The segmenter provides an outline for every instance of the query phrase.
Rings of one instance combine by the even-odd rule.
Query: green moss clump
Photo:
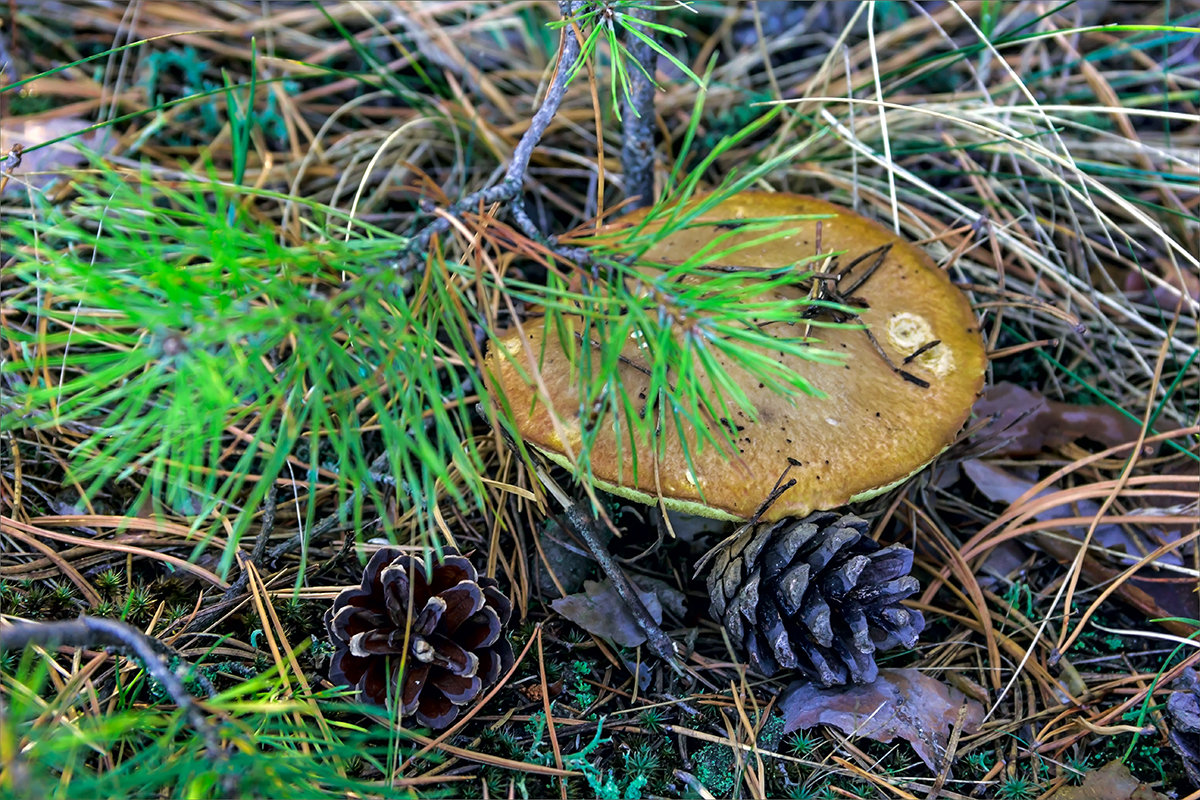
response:
[[[696,771],[696,778],[715,796],[731,796],[736,782],[736,761],[731,747],[715,742],[703,747],[695,753]]]

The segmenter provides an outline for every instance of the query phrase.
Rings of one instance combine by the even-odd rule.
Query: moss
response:
[[[695,777],[715,796],[730,796],[736,783],[736,761],[731,747],[718,743],[711,743],[697,751],[694,758],[696,765]]]

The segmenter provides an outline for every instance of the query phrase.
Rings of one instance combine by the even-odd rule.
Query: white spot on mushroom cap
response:
[[[500,340],[499,344],[504,349],[511,358],[523,353],[524,343],[519,336],[509,336]]]
[[[895,350],[907,356],[933,341],[937,338],[931,325],[925,317],[909,312],[892,314],[887,323],[887,339]],[[955,369],[954,355],[950,348],[943,344],[938,344],[915,358],[914,362],[928,370],[938,377],[944,377]]]

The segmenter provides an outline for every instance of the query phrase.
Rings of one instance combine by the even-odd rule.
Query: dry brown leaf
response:
[[[94,131],[29,152],[30,148],[86,128],[93,123],[73,117],[44,118],[40,116],[8,118],[0,128],[0,154],[7,154],[14,145],[20,145],[26,152],[22,154],[19,167],[12,170],[14,174],[36,187],[42,187],[51,181],[60,170],[78,167],[87,161],[86,157],[78,150],[77,145],[95,149],[103,131]],[[21,184],[14,181],[9,184],[8,191],[20,190]]]
[[[1167,800],[1166,796],[1153,790],[1133,777],[1127,767],[1118,760],[1113,760],[1096,770],[1089,770],[1085,775],[1080,786],[1064,786],[1049,796],[1049,800]]]
[[[995,455],[1033,455],[1086,437],[1109,447],[1136,440],[1141,427],[1113,407],[1101,405],[1080,405],[1051,400],[1038,392],[1029,390],[1012,383],[1001,382],[988,387],[974,406],[974,414],[979,417],[993,417],[994,421],[981,431],[977,438],[998,440],[999,448],[990,452]]]
[[[963,724],[963,733],[975,733],[982,722],[984,711],[978,702],[967,699],[963,693],[915,669],[881,669],[877,679],[869,684],[823,690],[808,681],[794,682],[780,695],[779,708],[785,720],[784,732],[810,728],[820,724],[835,726],[848,735],[871,738],[881,742],[889,742],[898,736],[906,740],[930,769],[937,770],[944,754],[950,733],[957,721],[960,708],[966,703],[967,709]]]
[[[1153,525],[1153,516],[1146,516],[1146,527],[1101,522],[1093,532],[1092,540],[1105,548],[1137,557],[1179,537],[1178,530],[1169,531]],[[1011,505],[1034,486],[1034,481],[990,462],[971,459],[961,463],[962,471],[986,497],[993,502]],[[1042,522],[1054,519],[1095,516],[1100,513],[1100,506],[1092,500],[1080,499],[1064,494],[1062,503],[1042,510],[1032,516]],[[1178,552],[1171,551],[1158,556],[1157,563],[1179,567],[1183,562]],[[1082,525],[1063,526],[1064,532],[1081,539],[1087,529]],[[1033,495],[1030,501],[1053,495],[1060,490],[1053,488],[1047,488]]]
[[[644,642],[646,637],[637,624],[631,611],[618,594],[611,581],[607,579],[602,582],[585,581],[583,591],[552,601],[551,606],[555,611],[592,634],[610,640],[623,647],[635,647]],[[656,624],[662,622],[664,601],[670,609],[682,605],[682,595],[657,581],[650,592],[637,590],[643,604]]]
[[[1111,581],[1134,560],[1166,543],[1179,540],[1181,528],[1177,526],[1158,526],[1152,524],[1154,517],[1147,514],[1144,524],[1120,524],[1101,522],[1092,532],[1091,542],[1116,554],[1123,553],[1127,556],[1105,557],[1093,551],[1084,559],[1082,567],[1085,576],[1092,584],[1101,585]],[[1185,579],[1163,580],[1162,574],[1146,575],[1138,573],[1120,584],[1118,592],[1123,599],[1151,618],[1193,616],[1194,584]],[[1034,481],[1020,474],[1020,470],[1006,469],[989,462],[971,459],[960,463],[962,471],[986,497],[994,502],[1010,505],[1034,487]],[[1077,498],[1072,492],[1048,488],[1033,495],[1028,502],[1056,495],[1061,496],[1061,503],[1047,507],[1032,515],[1035,520],[1046,523],[1056,519],[1093,517],[1100,513],[1100,506],[1092,500]],[[1021,537],[1022,544],[1039,549],[1066,563],[1074,562],[1078,545],[1061,538],[1062,533],[1081,542],[1088,529],[1083,525],[1047,525],[1045,529],[1054,531],[1055,537],[1039,534]],[[1173,549],[1158,556],[1155,564],[1181,567],[1184,559]],[[990,569],[1006,574],[1005,567],[1012,564],[1007,552],[1000,551],[1001,560],[987,559]],[[1189,626],[1181,635],[1187,635],[1192,630]]]

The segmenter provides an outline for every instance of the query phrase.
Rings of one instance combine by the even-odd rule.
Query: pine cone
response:
[[[733,641],[744,646],[754,669],[770,677],[781,669],[795,669],[826,686],[872,682],[878,674],[873,653],[899,646],[912,647],[925,624],[920,612],[903,608],[899,602],[919,589],[918,581],[910,575],[913,552],[897,544],[883,549],[867,535],[868,523],[857,516],[818,511],[802,519],[786,518],[778,521],[744,526],[717,550],[707,582],[714,617],[723,624]]]
[[[1167,716],[1168,740],[1172,747],[1181,757],[1185,771],[1194,785],[1200,786],[1200,679],[1194,669],[1187,667],[1171,685],[1172,692],[1167,699]]]
[[[511,613],[511,602],[498,590],[496,580],[480,576],[466,558],[448,546],[427,572],[425,560],[391,547],[376,552],[368,563],[360,587],[342,590],[324,618],[335,648],[330,668],[330,682],[353,686],[365,700],[384,706],[389,696],[400,702],[402,716],[415,716],[419,723],[434,728],[446,727],[457,717],[460,707],[474,700],[484,688],[494,683],[513,663],[512,647],[502,633]]]

